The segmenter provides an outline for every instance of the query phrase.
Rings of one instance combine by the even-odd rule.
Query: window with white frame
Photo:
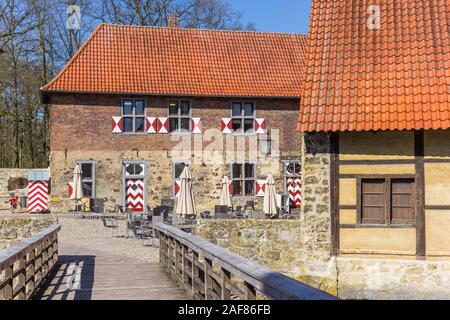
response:
[[[254,131],[255,108],[255,104],[252,102],[232,102],[232,128],[235,133],[250,133]]]
[[[254,196],[255,194],[256,169],[256,165],[254,163],[246,162],[236,162],[231,164],[232,168],[231,167],[232,177],[232,184],[233,196]]]
[[[80,167],[81,171],[81,179],[83,192],[83,196],[93,198],[95,198],[96,177],[96,162],[94,161],[77,161],[77,163]]]
[[[145,100],[141,99],[124,99],[122,102],[123,131],[123,132],[128,133],[145,133],[146,108],[145,104]]]
[[[169,133],[185,133],[191,131],[191,117],[192,113],[191,106],[191,102],[187,100],[170,100],[168,109]]]

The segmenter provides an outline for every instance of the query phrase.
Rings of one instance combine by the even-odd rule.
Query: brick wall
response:
[[[171,135],[164,134],[148,135],[125,135],[111,134],[111,117],[121,115],[121,100],[127,96],[113,95],[96,95],[54,94],[51,99],[51,151],[64,150],[130,150],[130,146],[144,150],[159,150],[170,149],[175,145],[171,140]],[[267,118],[269,129],[280,129],[280,149],[286,152],[298,150],[298,146],[301,136],[296,130],[296,121],[299,111],[299,99],[251,99],[255,102],[257,118]],[[231,118],[231,102],[241,99],[223,98],[191,98],[192,106],[192,117],[202,117],[204,130],[211,129],[220,129],[220,118]],[[167,113],[168,100],[175,97],[145,97],[147,104],[147,116],[166,117]]]
[[[170,152],[177,143],[170,134],[137,135],[121,134],[111,134],[111,120],[113,116],[120,116],[123,96],[103,95],[53,94],[51,101],[51,161],[52,195],[57,201],[52,203],[53,211],[66,210],[69,204],[67,197],[67,183],[71,181],[73,168],[77,160],[96,160],[96,197],[101,198],[108,204],[123,204],[123,191],[121,171],[121,160],[148,160],[148,175],[147,204],[153,207],[159,204],[161,199],[173,196],[172,162],[176,160],[190,160],[195,181],[194,185],[198,211],[213,210],[215,204],[219,204],[219,191],[216,187],[224,175],[230,176],[230,167],[225,160],[226,154],[221,155],[222,161],[215,163],[194,163],[193,155],[189,155],[189,159],[174,158]],[[280,153],[257,163],[257,179],[265,179],[268,173],[272,173],[277,183],[277,192],[283,192],[282,166],[271,166],[275,163],[279,164],[281,160],[300,160],[300,134],[295,131],[299,103],[298,99],[255,99],[256,117],[267,119],[269,130],[279,129],[280,135]],[[196,98],[192,100],[192,117],[201,117],[203,122],[203,131],[210,129],[220,130],[220,120],[231,116],[231,102],[240,99],[216,98]],[[147,116],[167,116],[168,97],[146,97],[147,105]],[[244,198],[234,200],[236,206],[249,199]],[[262,198],[254,198],[257,202],[257,209],[262,207]],[[194,141],[197,135],[192,135]],[[203,149],[208,144],[204,142]]]

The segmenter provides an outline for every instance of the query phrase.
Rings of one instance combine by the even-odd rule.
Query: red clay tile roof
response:
[[[450,128],[450,73],[449,32],[450,2],[446,0],[371,0],[336,1],[322,0],[313,0],[307,58],[305,82],[300,109],[298,130],[303,132],[322,131],[358,131],[381,130],[443,129]],[[381,12],[381,30],[371,30],[367,28],[368,5],[379,5]]]
[[[247,31],[220,31],[193,29],[149,27],[125,26],[102,24],[94,32],[56,78],[42,88],[44,92],[60,91],[151,94],[160,95],[194,95],[250,97],[299,97],[303,80],[307,35],[251,32]]]

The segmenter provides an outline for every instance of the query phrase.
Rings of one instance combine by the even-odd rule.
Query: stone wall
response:
[[[53,216],[46,216],[42,217],[24,217],[4,218],[0,218],[0,250],[3,249],[12,244],[20,241],[31,236],[33,234],[41,231],[45,229],[49,226],[57,222],[57,219]]]
[[[328,136],[324,133],[319,134],[304,135],[302,159],[303,194],[301,216],[301,237],[302,249],[304,253],[306,266],[309,270],[309,273],[322,272],[327,269],[331,251],[330,208],[331,203],[330,196],[330,142]]]
[[[196,231],[197,235],[211,242],[252,260],[261,264],[271,269],[285,274],[291,277],[303,282],[327,291],[332,294],[336,294],[336,281],[333,273],[327,274],[328,263],[324,270],[314,269],[314,264],[309,263],[311,259],[316,259],[314,252],[310,252],[304,249],[302,233],[300,231],[302,222],[298,220],[199,220]]]
[[[322,289],[343,299],[450,299],[450,261],[427,261],[386,258],[330,257],[321,256],[321,261],[316,258],[320,255],[316,252],[305,250],[302,221],[296,220],[200,220],[196,231],[197,235],[211,242],[259,263],[271,269],[285,274],[293,278],[315,287]]]
[[[348,258],[340,257],[337,258],[338,282],[338,294],[340,298],[347,299],[417,299],[421,300],[428,299],[450,299],[450,261],[428,261],[392,259]]]
[[[9,209],[9,201],[8,203],[9,196],[9,192],[14,192],[18,195],[27,195],[27,174],[29,169],[0,168],[0,209]]]

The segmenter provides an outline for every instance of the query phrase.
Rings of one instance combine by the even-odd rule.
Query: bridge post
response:
[[[250,284],[248,282],[244,282],[245,286],[245,300],[255,300],[256,298],[256,291],[254,287]]]
[[[197,288],[198,270],[197,264],[199,259],[199,255],[198,252],[192,251],[192,272],[191,276],[192,288],[192,295],[195,296]]]
[[[231,276],[231,273],[225,269],[223,268],[221,268],[221,299],[224,300],[229,300],[231,299],[231,295],[226,285],[230,283]]]
[[[205,300],[210,300],[210,297],[209,290],[212,289],[212,278],[210,274],[210,272],[212,269],[212,261],[206,258],[204,258],[204,284]]]

